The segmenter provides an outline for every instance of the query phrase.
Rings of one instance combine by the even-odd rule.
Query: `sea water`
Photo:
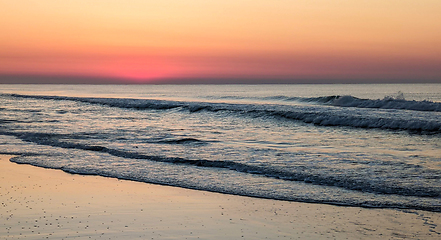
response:
[[[60,169],[69,173],[95,175],[216,192],[262,198],[353,206],[416,209],[441,212],[441,84],[393,84],[389,85],[0,85],[0,153],[18,155],[11,161],[49,168]]]

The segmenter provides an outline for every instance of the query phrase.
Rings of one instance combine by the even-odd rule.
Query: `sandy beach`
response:
[[[9,161],[12,156],[1,155],[0,164],[0,239],[7,239],[235,239],[439,239],[441,235],[441,213],[387,209],[372,209],[279,201],[228,195],[93,176],[72,175],[61,171],[16,164]]]

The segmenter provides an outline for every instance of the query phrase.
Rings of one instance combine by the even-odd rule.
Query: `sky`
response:
[[[0,83],[324,83],[441,82],[441,0],[434,0],[236,0],[75,0],[0,0]]]

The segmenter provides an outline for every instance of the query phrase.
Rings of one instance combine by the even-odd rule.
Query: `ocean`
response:
[[[59,169],[69,173],[101,176],[222,193],[269,199],[364,207],[393,208],[441,212],[441,84],[324,84],[320,85],[0,85],[0,153],[17,155],[10,161],[47,168]]]

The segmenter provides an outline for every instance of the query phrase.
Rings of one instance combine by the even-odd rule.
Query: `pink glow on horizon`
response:
[[[0,64],[3,74],[71,75],[119,78],[127,79],[127,81],[140,83],[158,79],[185,78],[226,78],[249,79],[253,78],[294,79],[324,79],[328,78],[335,79],[375,79],[382,78],[389,79],[410,78],[435,79],[441,75],[441,59],[434,58],[430,59],[423,58],[412,61],[396,56],[373,56],[367,57],[334,55],[274,56],[261,55],[245,56],[233,56],[166,57],[142,57],[138,56],[104,57],[78,57],[74,58],[56,57],[37,57],[38,61],[34,58],[0,59]]]
[[[186,1],[168,0],[159,2],[135,0],[130,4],[117,0],[91,2],[83,0],[68,2],[49,0],[43,0],[24,6],[19,1],[5,0],[0,11],[5,21],[0,22],[0,75],[58,75],[121,78],[140,83],[163,79],[219,78],[244,79],[262,78],[273,79],[317,79],[376,80],[381,79],[388,80],[441,81],[441,22],[439,18],[441,2],[431,0],[418,3],[408,0],[387,2],[378,0],[373,0],[368,3],[352,1],[345,2],[320,0],[316,2],[304,1],[293,2],[287,1],[272,2],[257,0],[252,3],[240,1],[236,2],[214,1],[206,2],[195,0]]]

